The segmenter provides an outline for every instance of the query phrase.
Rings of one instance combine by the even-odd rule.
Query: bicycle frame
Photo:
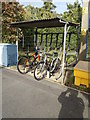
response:
[[[59,53],[58,54],[57,52],[58,56],[56,59],[55,65],[54,63],[55,59],[55,54],[56,52],[53,53],[53,56],[52,61],[50,65],[51,69],[53,64],[54,66],[52,70],[51,71],[51,72],[55,69],[58,62],[58,60],[59,58],[61,62],[61,59],[60,59],[62,47],[59,49]]]
[[[32,64],[29,66],[33,65],[34,61],[35,63],[38,58],[38,62],[40,62],[40,58],[39,54],[37,55],[35,55],[35,51],[33,54],[29,55],[28,56],[29,53],[30,52],[26,53],[26,55],[28,59],[31,63]],[[31,62],[30,60],[31,56],[33,58]],[[27,62],[29,61],[24,61]]]
[[[31,57],[35,57],[34,58],[32,62],[35,62],[36,60],[37,58],[39,63],[40,61],[40,57],[38,53],[37,57],[34,52],[31,56]]]

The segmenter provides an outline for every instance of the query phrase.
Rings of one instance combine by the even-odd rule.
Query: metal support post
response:
[[[63,51],[63,56],[62,69],[62,84],[64,81],[63,82],[64,75],[64,67],[65,55],[65,51],[66,39],[66,34],[67,24],[65,24],[64,31],[64,38]]]
[[[35,48],[35,33],[34,35],[34,50]]]
[[[64,38],[63,51],[63,56],[62,69],[62,85],[64,82],[64,70],[65,58],[65,53],[66,41],[66,36],[68,31],[70,27],[69,25],[67,29],[67,24],[69,23],[66,23],[64,29]]]
[[[36,33],[35,31],[36,39],[36,47],[37,45],[37,27],[36,29]]]
[[[68,44],[67,53],[68,51],[70,46],[71,34],[70,32],[69,34],[69,39]]]
[[[43,34],[41,34],[41,51],[42,53],[42,49],[43,41]]]
[[[17,63],[18,61],[18,28],[16,29],[17,33],[17,38],[16,42],[17,48]]]
[[[80,49],[79,42],[79,36],[80,30],[80,26],[78,26],[76,27],[77,35],[77,48],[76,49],[77,59],[78,61],[79,49]]]
[[[24,47],[24,35],[23,33],[22,45],[23,49]]]

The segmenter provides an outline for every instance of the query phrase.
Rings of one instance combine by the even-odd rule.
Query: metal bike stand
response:
[[[50,49],[52,44],[53,33],[51,33],[51,37],[50,44]],[[50,78],[50,72],[51,71],[47,70],[47,78]],[[49,53],[49,50],[48,51]]]
[[[48,69],[47,72],[47,78],[50,78],[50,73]]]

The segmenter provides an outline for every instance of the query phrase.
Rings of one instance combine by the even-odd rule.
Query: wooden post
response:
[[[85,60],[86,58],[87,46],[87,42],[88,38],[87,35],[88,37],[88,33],[89,19],[89,15],[90,9],[89,11],[90,7],[89,9],[90,1],[86,0],[83,0],[83,4],[82,13],[82,20],[81,33],[81,40],[80,47],[79,56],[79,60]]]

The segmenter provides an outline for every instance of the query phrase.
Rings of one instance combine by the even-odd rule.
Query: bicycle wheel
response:
[[[55,68],[53,72],[53,77],[54,75],[56,80],[57,79],[60,77],[61,77],[62,73],[62,68],[60,59],[58,59],[58,62],[56,58],[54,62]],[[55,66],[55,64],[56,64],[56,65]]]
[[[25,74],[29,72],[30,68],[30,63],[27,57],[25,56],[24,56],[20,58],[17,64],[17,69],[21,74]]]
[[[47,67],[46,63],[42,62],[41,62],[37,64],[34,70],[34,78],[37,80],[42,80],[46,75],[47,71]]]

